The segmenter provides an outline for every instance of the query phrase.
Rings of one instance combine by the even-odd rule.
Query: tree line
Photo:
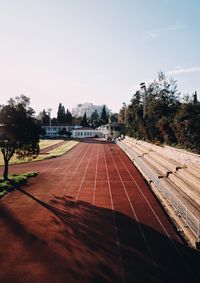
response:
[[[83,117],[73,117],[69,109],[65,110],[64,104],[63,106],[62,103],[59,103],[57,113],[57,117],[51,119],[51,124],[54,125],[59,124],[76,125],[80,125],[84,127],[88,127],[89,126],[95,128],[108,123],[109,119],[109,115],[106,111],[106,109],[105,105],[103,106],[102,111],[100,116],[96,110],[92,113],[91,117],[87,117],[86,113],[84,113]],[[49,113],[45,110],[44,110],[39,114],[38,119],[41,120],[42,125],[49,125],[50,119]]]
[[[177,87],[177,81],[170,77],[166,76],[163,72],[159,72],[157,78],[146,87],[143,84],[143,91],[139,90],[134,93],[127,108],[125,104],[121,109],[119,115],[119,122],[123,122],[126,126],[126,133],[130,136],[135,138],[158,143],[164,143],[168,145],[180,146],[182,148],[189,149],[200,154],[200,103],[197,98],[197,92],[193,96],[185,95],[183,98]]]

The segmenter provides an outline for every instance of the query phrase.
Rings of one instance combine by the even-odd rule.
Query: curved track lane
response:
[[[120,148],[111,143],[87,140],[81,143],[60,158],[15,166],[11,166],[11,171],[16,173],[28,171],[39,171],[39,175],[35,178],[30,180],[28,185],[8,195],[0,201],[0,282],[9,283],[35,282],[70,283],[97,283],[111,282],[115,283],[136,282],[200,282],[199,265],[199,255],[185,245],[169,221],[165,213],[137,170]]]

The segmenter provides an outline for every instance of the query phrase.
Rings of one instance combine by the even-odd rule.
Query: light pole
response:
[[[144,91],[143,98],[143,118],[145,118],[146,112],[147,98],[147,92],[145,82],[141,82],[143,83],[140,83],[140,89]]]
[[[52,135],[51,124],[51,113],[52,109],[51,108],[47,109],[47,110],[49,117],[49,123],[50,133],[50,137]]]

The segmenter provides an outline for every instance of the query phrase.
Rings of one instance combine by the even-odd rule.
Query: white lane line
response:
[[[100,145],[98,143],[97,154],[97,158],[95,172],[95,178],[94,185],[93,198],[92,203],[94,208],[95,204],[95,196],[96,192],[97,178],[98,169],[99,155],[99,149]]]
[[[159,218],[157,214],[156,213],[140,187],[137,183],[136,181],[123,161],[119,155],[120,154],[116,154],[117,158],[121,161],[124,167],[129,174],[129,175],[132,179],[136,186],[147,203],[150,209],[161,226],[166,235],[171,243],[173,247],[180,256],[180,260],[182,261],[183,267],[184,265],[195,280],[196,280],[192,271],[191,270],[191,269],[187,263],[184,259],[184,257],[181,252],[178,248],[174,241],[173,241],[171,237],[164,226],[162,222]],[[140,174],[139,171],[138,173]],[[134,164],[133,165],[134,167]]]
[[[166,229],[162,223],[158,216],[154,210],[152,206],[144,194],[142,190],[138,184],[137,183],[135,179],[132,175],[127,167],[121,158],[117,154],[117,157],[122,163],[124,167],[128,173],[132,180],[135,184],[138,189],[147,203],[150,209],[159,223],[166,235],[168,237],[171,239],[171,237]]]
[[[84,174],[81,180],[81,184],[80,184],[78,192],[76,197],[75,199],[77,203],[78,198],[82,188],[84,180],[85,180],[85,177],[89,166],[90,160],[91,162],[91,157],[93,153],[95,146],[95,144],[93,144],[92,151],[91,149],[90,154],[88,158],[87,164],[85,168]],[[88,147],[90,147],[89,145]]]
[[[82,160],[83,161],[86,157],[87,155],[88,157],[88,153],[91,151],[89,147],[87,147],[84,153],[78,163],[72,175],[69,179],[66,180],[66,183],[64,188],[62,194],[65,194],[67,189],[69,189],[68,185],[69,185],[72,179],[73,179],[77,172],[79,168],[80,167],[81,167]],[[76,160],[78,159],[74,159],[74,162],[78,161]],[[82,153],[83,148],[81,151]]]
[[[56,159],[52,160],[51,164],[47,167],[45,167],[45,168],[41,170],[42,171],[38,173],[40,174],[43,174],[44,173],[50,168],[54,166],[55,163],[56,165],[57,159],[56,161],[57,157]],[[78,146],[77,148],[78,145],[72,148],[73,149],[80,150]],[[50,160],[44,160],[42,161],[38,161],[38,163],[41,162],[47,162]],[[71,151],[72,150],[68,151],[71,152]],[[35,162],[34,166],[36,164]],[[61,155],[60,157],[62,157]]]
[[[144,241],[150,256],[151,256],[154,268],[157,274],[160,274],[158,270],[158,267],[154,258],[150,247],[144,233],[141,225],[138,218],[134,208],[132,204],[128,194],[124,183],[122,179],[121,175],[114,159],[109,147],[109,152],[111,157],[116,170],[120,179],[120,181],[122,185],[128,201],[130,205],[131,209],[133,213],[133,215],[138,225],[139,229],[140,232]]]
[[[105,148],[103,152],[104,154],[104,158],[106,170],[107,179],[109,190],[110,198],[111,202],[111,206],[113,214],[113,218],[114,224],[116,228],[116,237],[118,249],[119,254],[119,258],[121,267],[121,273],[123,280],[124,283],[126,283],[124,268],[121,254],[121,251],[119,237],[118,227],[117,226],[115,213],[114,208],[113,200],[111,190],[110,180],[109,176],[108,167],[106,159]]]
[[[49,172],[49,177],[53,175],[57,170],[59,171],[61,169],[66,165],[64,164],[67,164],[67,168],[69,168],[75,161],[76,163],[76,159],[72,159],[68,160],[69,159],[65,160],[63,161],[65,162],[60,162],[58,166],[58,167],[55,168]],[[58,164],[58,160],[55,160],[48,168],[47,170],[51,168],[50,167],[54,166],[57,162]],[[38,192],[34,195],[34,196],[39,198],[41,193],[43,192],[40,191]],[[61,179],[60,182],[56,183],[59,185],[62,181]],[[85,154],[82,159],[83,159],[86,154],[85,152]],[[69,181],[70,183],[70,181],[73,176],[72,176]],[[63,192],[65,189],[64,187]],[[76,169],[77,171],[77,168]],[[53,187],[53,184],[52,185]],[[66,185],[65,186],[66,188]]]

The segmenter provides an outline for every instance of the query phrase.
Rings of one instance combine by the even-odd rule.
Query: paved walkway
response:
[[[27,186],[8,195],[0,201],[0,283],[36,283],[40,282],[45,283],[98,283],[111,282],[115,283],[134,282],[200,282],[199,265],[199,255],[184,244],[167,218],[164,212],[135,167],[123,152],[115,144],[97,141],[84,141],[63,156],[58,158],[34,163],[12,166],[12,172],[39,171],[39,176],[30,180]]]

